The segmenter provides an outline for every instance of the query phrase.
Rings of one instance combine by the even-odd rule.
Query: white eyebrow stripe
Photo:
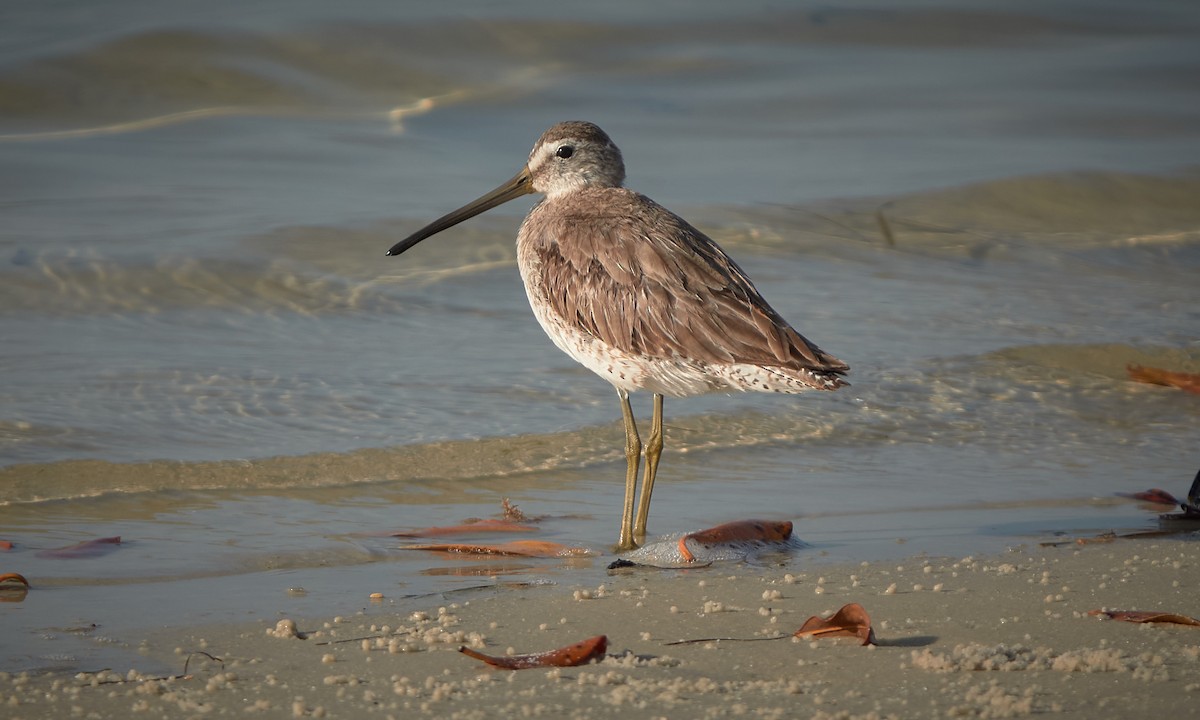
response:
[[[546,141],[537,146],[531,153],[528,165],[529,171],[536,171],[537,168],[542,166],[556,154],[558,148],[565,144],[573,146],[578,146],[581,141],[574,138],[565,137],[552,140]]]

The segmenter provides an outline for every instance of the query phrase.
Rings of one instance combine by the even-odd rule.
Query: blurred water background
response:
[[[721,242],[797,329],[851,365],[853,386],[833,394],[716,396],[667,402],[667,443],[650,531],[677,532],[747,517],[793,520],[808,548],[774,560],[801,568],[831,560],[879,560],[915,553],[959,555],[1057,536],[1153,526],[1153,515],[1111,494],[1160,486],[1182,495],[1197,467],[1198,396],[1126,380],[1128,363],[1200,373],[1200,11],[1190,2],[636,3],[206,2],[7,3],[0,24],[0,539],[15,543],[0,559],[36,584],[24,602],[5,604],[0,669],[96,666],[130,627],[346,611],[377,590],[396,603],[512,577],[602,583],[607,560],[483,565],[401,551],[397,539],[364,535],[496,515],[503,497],[544,520],[542,537],[607,552],[616,535],[625,460],[614,392],[551,346],[529,312],[515,264],[514,233],[528,201],[509,204],[393,259],[382,254],[397,239],[512,176],[541,131],[560,119],[596,121],[624,151],[631,186],[679,212]],[[120,535],[123,545],[101,557],[66,559],[37,554],[87,539]]]

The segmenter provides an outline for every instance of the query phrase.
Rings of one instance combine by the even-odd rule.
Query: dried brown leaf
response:
[[[38,557],[70,559],[77,558],[90,558],[105,554],[117,548],[121,543],[121,536],[114,536],[84,541],[67,547],[45,550],[37,553]]]
[[[1183,505],[1182,501],[1176,498],[1170,493],[1164,490],[1157,488],[1153,488],[1145,491],[1134,493],[1116,493],[1117,496],[1160,505],[1174,506]]]
[[[599,635],[569,646],[546,652],[533,654],[506,656],[491,656],[474,650],[465,646],[460,646],[459,652],[498,668],[512,670],[549,667],[571,667],[578,666],[603,657],[607,649],[607,636]]]
[[[685,535],[678,540],[679,551],[685,562],[691,562],[696,559],[687,546],[688,541],[708,547],[741,542],[783,542],[792,536],[793,524],[789,521],[768,521],[751,519],[731,522]]]
[[[862,606],[856,603],[850,603],[845,605],[830,617],[826,619],[816,616],[811,617],[793,634],[798,637],[809,636],[813,637],[828,636],[838,637],[845,636],[855,637],[861,640],[862,645],[874,645],[876,642],[869,615]]]
[[[1200,627],[1200,620],[1187,616],[1177,614],[1152,611],[1140,611],[1102,610],[1098,609],[1089,611],[1089,615],[1106,617],[1113,620],[1136,623],[1166,623]]]
[[[25,577],[18,573],[13,572],[9,573],[0,574],[0,584],[6,584],[13,583],[22,585],[26,588],[30,588],[30,584]]]
[[[1145,367],[1131,364],[1126,368],[1130,378],[1134,381],[1177,388],[1190,392],[1200,394],[1200,374],[1195,374],[1171,371],[1159,368]]]

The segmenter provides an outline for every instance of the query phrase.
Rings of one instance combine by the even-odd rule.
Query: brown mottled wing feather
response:
[[[840,376],[849,367],[796,332],[768,305],[739,266],[709,238],[658,204],[623,188],[588,189],[562,199],[547,201],[533,210],[526,227],[532,249],[541,261],[540,271],[553,309],[584,331],[621,350],[659,358],[681,357],[705,363],[747,363],[770,367],[805,368]]]

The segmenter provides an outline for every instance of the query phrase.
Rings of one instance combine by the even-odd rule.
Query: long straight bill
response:
[[[529,172],[527,168],[495,189],[470,203],[439,218],[393,246],[387,251],[386,256],[398,256],[425,239],[499,205],[526,194],[534,192]]]

